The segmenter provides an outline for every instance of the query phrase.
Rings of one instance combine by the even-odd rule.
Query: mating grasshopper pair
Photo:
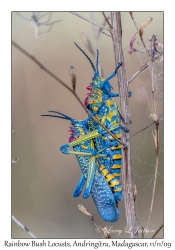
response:
[[[82,172],[82,174],[73,195],[75,197],[80,195],[86,182],[86,185],[83,198],[87,198],[91,195],[98,210],[101,216],[105,221],[114,222],[118,220],[120,215],[120,211],[118,207],[118,202],[122,200],[123,196],[122,190],[122,186],[120,182],[121,172],[122,146],[117,142],[99,125],[90,117],[82,121],[74,119],[59,112],[55,111],[49,111],[60,115],[42,115],[65,119],[70,121],[71,125],[69,143],[61,147],[60,150],[65,154],[75,154]],[[100,76],[98,70],[98,50],[97,53],[96,68],[91,60],[83,50],[76,44],[76,45],[88,59],[94,71],[94,74],[91,85],[87,88],[90,92],[85,100],[85,105],[94,116],[119,139],[121,138],[120,130],[128,131],[129,130],[120,125],[120,114],[117,103],[113,98],[119,96],[119,94],[114,94],[111,90],[113,89],[109,82],[109,80],[115,76],[122,63],[119,63],[116,69],[109,77],[105,79]],[[74,151],[68,151],[69,147],[73,147]]]

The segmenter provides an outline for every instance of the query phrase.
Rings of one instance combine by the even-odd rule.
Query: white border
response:
[[[101,9],[106,11],[111,10],[128,10],[147,11],[165,11],[164,17],[165,19],[165,98],[165,177],[165,211],[164,221],[165,225],[164,236],[166,242],[170,241],[170,242],[174,241],[173,232],[174,227],[173,222],[175,217],[173,201],[174,199],[174,178],[175,174],[174,161],[174,135],[175,117],[174,106],[175,93],[174,89],[175,85],[174,74],[174,22],[174,9],[173,2],[143,1],[109,1],[83,1],[76,1],[39,1],[21,1],[9,0],[1,3],[1,13],[0,18],[1,22],[1,31],[0,46],[1,50],[0,59],[1,60],[0,67],[0,82],[1,86],[0,95],[1,123],[0,121],[1,155],[1,159],[0,190],[1,194],[0,219],[1,223],[0,230],[0,243],[1,249],[4,249],[3,242],[5,239],[10,241],[11,235],[11,219],[9,215],[11,212],[11,172],[10,168],[11,162],[10,156],[11,148],[11,83],[11,11],[39,10],[42,11],[56,10],[61,11],[72,10],[76,11],[89,10],[97,11]],[[152,240],[141,240],[148,242]],[[133,242],[133,240],[128,240],[128,242]],[[150,249],[154,249],[151,246]]]

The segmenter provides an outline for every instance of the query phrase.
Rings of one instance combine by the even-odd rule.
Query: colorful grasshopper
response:
[[[89,134],[89,128],[88,119],[81,121],[76,120],[59,112],[53,111],[48,111],[58,114],[62,116],[52,115],[41,115],[44,116],[48,116],[60,118],[68,120],[71,122],[71,126],[70,130],[71,134],[69,140],[71,147],[73,147],[74,151],[69,151],[69,153],[75,154],[77,158],[79,164],[82,171],[82,174],[79,181],[77,186],[73,194],[74,198],[80,195],[86,182],[86,185],[83,197],[87,198],[91,195],[98,210],[102,218],[106,221],[110,222],[114,222],[118,220],[120,213],[117,202],[115,201],[113,193],[105,177],[108,176],[108,178],[112,176],[114,178],[111,174],[100,165],[99,158],[103,157],[107,158],[108,155],[102,154],[103,149],[98,152],[95,151],[94,143],[93,140],[84,140],[87,135],[93,139],[94,138],[101,135],[96,130]],[[82,137],[84,141],[80,141]],[[74,147],[74,141],[76,145]]]
[[[70,143],[65,145],[60,148],[63,153],[68,154],[76,154],[76,156],[83,174],[74,193],[74,197],[79,196],[86,181],[87,184],[85,189],[84,198],[87,198],[91,194],[94,201],[100,214],[105,221],[115,222],[119,217],[118,201],[121,201],[123,197],[122,187],[119,181],[121,174],[121,162],[122,156],[121,147],[118,142],[114,141],[111,136],[89,117],[89,118],[83,121],[78,121],[55,111],[50,111],[62,115],[62,117],[53,115],[46,115],[70,120],[72,127],[71,129],[72,135],[70,139]],[[114,134],[117,138],[121,138],[120,129],[121,129],[128,133],[128,130],[120,125],[120,113],[116,101],[111,98],[119,96],[120,95],[111,93],[112,87],[108,81],[117,74],[118,69],[123,63],[119,63],[116,69],[106,80],[99,75],[98,68],[98,50],[97,53],[96,69],[95,67],[90,59],[83,50],[76,45],[89,60],[94,71],[94,75],[91,86],[87,87],[91,91],[85,99],[85,105],[98,120]],[[68,151],[68,147],[73,147],[74,151]],[[129,96],[132,94],[129,91]]]
[[[94,75],[92,79],[92,85],[87,87],[87,89],[92,91],[86,96],[84,104],[97,119],[115,135],[119,140],[121,137],[120,129],[125,130],[123,131],[128,132],[127,129],[120,125],[120,114],[117,103],[113,98],[119,96],[119,94],[115,94],[110,91],[113,89],[108,81],[116,75],[118,70],[122,63],[119,63],[116,69],[109,77],[105,79],[100,76],[98,70],[98,49],[97,54],[96,68],[91,60],[83,50],[76,44],[76,45],[88,59],[94,71]],[[100,157],[99,160],[100,165],[100,169],[105,176],[106,170],[111,174],[110,178],[106,175],[106,179],[110,186],[114,194],[115,199],[117,202],[122,200],[123,196],[122,190],[122,186],[119,181],[121,174],[121,166],[122,152],[121,147],[118,142],[114,141],[114,139],[96,123],[91,119],[89,119],[89,127],[90,131],[94,131],[98,130],[98,134],[101,134],[101,136],[96,137],[94,141],[95,147],[97,151],[103,150],[101,148],[106,148],[103,153],[109,155],[108,159]],[[65,145],[60,148],[63,153],[70,153],[66,150],[73,145],[71,143]],[[82,140],[92,139],[91,134],[87,135]],[[81,142],[79,141],[75,142],[72,142],[76,145]],[[131,92],[129,92],[128,96],[131,96]]]

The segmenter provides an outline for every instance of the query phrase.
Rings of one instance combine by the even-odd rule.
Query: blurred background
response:
[[[96,232],[93,224],[89,218],[78,210],[77,205],[82,204],[92,213],[98,226],[112,226],[112,230],[122,230],[122,234],[111,233],[111,238],[127,238],[129,234],[125,233],[126,224],[124,202],[119,203],[121,214],[120,219],[115,223],[107,223],[102,220],[91,198],[84,200],[81,196],[74,199],[72,195],[79,179],[81,172],[76,159],[74,155],[64,155],[59,151],[60,146],[68,142],[69,132],[69,122],[65,120],[39,116],[47,113],[47,110],[56,110],[78,119],[84,119],[88,116],[73,95],[65,88],[14,47],[12,45],[12,124],[14,131],[12,135],[12,158],[18,157],[19,161],[12,166],[12,214],[25,225],[39,238],[101,238],[100,234]],[[87,92],[86,88],[92,80],[93,72],[89,62],[73,43],[76,42],[89,56],[95,63],[95,58],[85,46],[80,35],[83,30],[89,38],[95,52],[97,43],[94,34],[99,28],[70,13],[64,12],[51,12],[51,21],[64,20],[54,24],[50,31],[35,37],[35,30],[29,21],[23,18],[31,19],[32,12],[20,12],[21,16],[13,11],[12,16],[12,39],[38,60],[49,70],[71,87],[71,82],[69,74],[69,66],[74,65],[76,72],[76,92],[83,102]],[[131,138],[132,156],[133,182],[137,187],[136,212],[139,225],[146,227],[151,203],[155,164],[155,150],[152,132],[155,128],[153,126]],[[133,94],[129,101],[132,124],[130,128],[130,136],[153,122],[148,115],[153,112],[151,90],[151,70],[147,69],[130,83],[130,89]],[[137,31],[128,12],[121,12],[122,20],[123,49],[125,60],[127,78],[131,77],[136,72],[148,61],[148,57],[142,53],[144,51],[138,36],[133,46],[141,52],[129,55],[130,41]],[[163,223],[163,119],[160,123],[160,143],[159,164],[154,204],[149,229],[156,231]],[[149,46],[152,35],[156,35],[159,44],[163,42],[163,12],[137,12],[133,14],[138,26],[148,18],[153,17],[152,21],[145,29],[143,35],[144,42]],[[111,74],[115,68],[112,39],[101,32],[99,42],[100,59],[102,63],[103,73],[105,78]],[[159,118],[163,117],[163,63],[161,57],[154,64],[154,76],[157,111]],[[30,236],[12,221],[12,238],[29,238]],[[101,12],[94,13],[84,12],[80,14],[101,24],[105,21]],[[117,76],[110,81],[114,89],[114,93],[118,92]],[[47,31],[48,26],[39,27],[39,32]],[[157,238],[163,237],[163,229],[157,234]],[[43,22],[47,21],[47,15],[38,21]],[[149,233],[147,237],[151,237],[154,233]],[[160,45],[157,50],[162,50]]]

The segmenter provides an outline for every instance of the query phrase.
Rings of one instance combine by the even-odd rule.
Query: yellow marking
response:
[[[114,164],[112,167],[112,169],[116,169],[121,168],[121,165]]]
[[[122,186],[121,188],[116,188],[118,189],[112,191],[117,192],[118,192],[122,190]]]
[[[101,172],[105,167],[103,164],[100,168]]]
[[[112,174],[108,174],[110,175],[106,176],[106,180],[107,182],[111,181],[114,177]]]
[[[102,170],[103,175],[105,176],[110,172],[106,169]]]
[[[120,123],[117,123],[115,119],[112,123],[114,127],[115,126],[116,127],[120,125]]]
[[[102,124],[104,124],[106,119],[106,115],[104,115],[101,121]]]
[[[99,90],[97,91],[98,95],[99,96],[100,96],[102,92],[103,91]]]
[[[97,107],[93,107],[94,112],[95,111],[98,111],[98,108]]]
[[[121,172],[120,174],[116,173],[114,173],[112,174],[116,177],[117,176],[121,176]]]
[[[115,135],[117,138],[121,138],[121,133],[119,134],[115,134]]]
[[[121,134],[114,134],[119,140],[121,138]],[[109,137],[111,141],[113,138],[112,136]]]
[[[113,100],[108,100],[107,103],[108,106],[110,106],[114,103]]]
[[[91,144],[91,149],[94,149],[94,144],[92,140],[91,141],[90,146]]]
[[[100,80],[103,81],[105,80],[102,76]]]
[[[107,137],[103,136],[102,137],[103,140],[107,140]]]
[[[88,149],[88,147],[83,145],[80,146],[84,149]]]
[[[100,120],[100,118],[97,114],[95,117],[99,120]]]
[[[97,90],[97,97],[100,103],[101,101],[102,103],[102,91],[101,90]]]
[[[114,112],[110,112],[110,113],[108,117],[110,120],[111,120],[114,115]]]
[[[115,187],[113,186],[119,185],[119,181],[117,180],[115,180],[111,182],[110,187]]]
[[[122,155],[114,155],[113,157],[114,161],[116,159],[121,159],[122,157]]]
[[[122,149],[122,146],[114,146],[110,149],[115,150]]]
[[[81,134],[81,136],[84,136],[85,134],[82,128],[79,127],[79,130]]]

